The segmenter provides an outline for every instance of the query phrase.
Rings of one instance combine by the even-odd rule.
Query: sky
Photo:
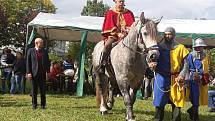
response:
[[[197,19],[202,18],[211,19],[215,19],[215,0],[125,0],[125,2],[126,8],[130,9],[134,14],[135,16],[139,16],[142,11],[144,11],[146,17],[151,18],[158,18],[162,16],[167,19],[181,18],[184,19]],[[87,0],[53,0],[54,5],[57,7],[57,13],[60,14],[65,14],[69,16],[74,17],[80,16],[80,14],[83,8],[86,4]],[[104,3],[110,6],[113,6],[114,4],[113,0],[103,0]]]

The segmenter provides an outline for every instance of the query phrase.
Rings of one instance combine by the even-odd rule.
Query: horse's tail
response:
[[[99,89],[98,83],[96,83],[96,103],[97,107],[100,107],[101,101],[101,99]]]

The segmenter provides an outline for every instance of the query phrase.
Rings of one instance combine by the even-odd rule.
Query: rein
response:
[[[123,46],[127,48],[131,51],[135,53],[141,54],[142,55],[147,54],[148,50],[147,53],[145,50],[142,52],[137,51],[132,49],[128,46],[122,41]]]
[[[123,46],[127,48],[131,51],[135,53],[137,53],[143,55],[148,53],[148,51],[153,50],[158,50],[158,46],[153,46],[149,48],[147,48],[142,52],[138,52],[140,51],[134,50],[132,49],[128,46],[122,41]]]

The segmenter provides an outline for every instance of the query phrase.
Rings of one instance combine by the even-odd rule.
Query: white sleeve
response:
[[[6,59],[7,54],[6,56],[4,53],[1,57],[1,65],[6,66],[7,66]]]

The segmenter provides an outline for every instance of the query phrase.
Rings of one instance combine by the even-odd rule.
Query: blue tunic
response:
[[[200,96],[199,84],[193,79],[193,75],[197,68],[199,75],[202,75],[203,73],[203,67],[201,59],[195,59],[194,61],[193,56],[192,54],[189,54],[187,58],[189,66],[190,74],[189,79],[190,77],[189,81],[190,80],[189,84],[190,90],[189,96],[190,100],[194,107],[195,106],[199,106],[199,94]]]
[[[168,50],[160,49],[159,52],[160,52],[160,56],[158,60],[158,64],[156,70],[156,74],[154,82],[154,103],[153,101],[154,106],[159,107],[163,107],[170,101],[169,96],[169,92],[164,92],[162,91],[166,91],[170,89],[171,81],[171,75],[170,69],[171,71],[170,60],[170,50]]]

